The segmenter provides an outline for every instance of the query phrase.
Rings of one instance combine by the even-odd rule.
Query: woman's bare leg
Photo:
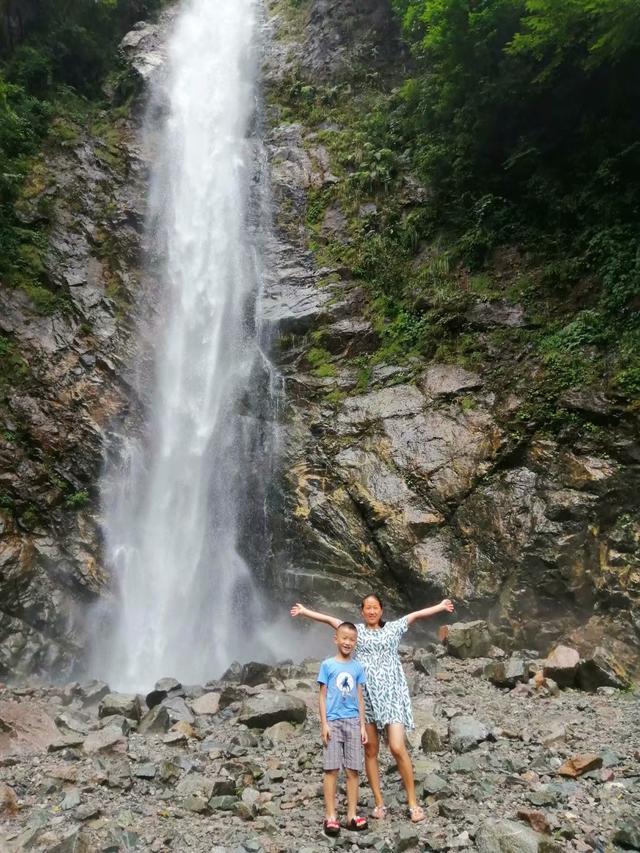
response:
[[[365,747],[365,768],[368,781],[374,797],[376,807],[383,807],[384,803],[381,790],[378,758],[379,748],[379,738],[376,725],[367,723],[366,726],[368,741]]]
[[[406,791],[409,808],[413,808],[418,805],[416,797],[413,770],[411,760],[405,745],[405,726],[401,723],[392,723],[387,726],[387,732],[389,748],[397,764],[402,781]]]

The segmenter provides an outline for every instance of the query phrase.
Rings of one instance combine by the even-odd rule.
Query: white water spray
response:
[[[162,82],[164,125],[152,171],[150,235],[165,291],[154,342],[155,386],[149,399],[144,438],[122,440],[121,457],[116,470],[108,465],[103,481],[106,556],[117,583],[117,603],[108,636],[94,656],[94,670],[119,689],[142,689],[164,675],[174,675],[189,684],[215,676],[234,658],[268,658],[259,629],[261,610],[251,574],[239,550],[240,529],[257,531],[264,524],[260,468],[268,464],[268,427],[252,410],[252,403],[269,384],[269,371],[258,345],[254,315],[259,279],[254,229],[249,228],[252,182],[256,175],[257,149],[249,134],[255,108],[254,51],[257,24],[255,0],[190,0],[178,17],[169,45],[167,73]]]

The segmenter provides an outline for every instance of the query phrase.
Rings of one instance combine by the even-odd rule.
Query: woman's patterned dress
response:
[[[414,729],[414,724],[408,686],[401,664],[398,651],[401,638],[408,628],[408,620],[406,616],[400,619],[386,623],[381,629],[371,629],[362,623],[356,625],[358,636],[354,657],[361,663],[367,678],[364,693],[366,722],[376,724],[379,730],[383,730],[388,723],[403,723],[406,729]]]

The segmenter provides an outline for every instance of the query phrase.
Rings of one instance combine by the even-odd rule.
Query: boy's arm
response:
[[[337,629],[343,620],[338,619],[329,615],[310,610],[300,603],[297,603],[291,608],[290,613],[292,617],[303,616],[318,622],[330,625],[332,628]]]
[[[362,684],[358,684],[357,690],[359,710],[359,717],[361,732],[361,739],[363,744],[366,744],[368,740],[366,729],[364,700]]]
[[[450,599],[446,599],[436,605],[412,612],[407,615],[408,624],[410,625],[415,621],[426,618],[441,612],[451,612],[455,609],[453,603]]]
[[[326,712],[326,702],[327,684],[320,684],[320,690],[319,707],[320,713],[321,735],[323,743],[327,745],[330,738],[330,730],[327,719]]]

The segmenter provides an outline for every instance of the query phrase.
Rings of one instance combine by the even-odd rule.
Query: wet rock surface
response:
[[[51,144],[34,163],[16,208],[24,224],[43,223],[49,239],[37,302],[30,291],[0,283],[0,335],[17,352],[24,369],[7,377],[10,388],[1,390],[0,407],[0,678],[42,671],[68,673],[84,645],[86,610],[103,590],[108,577],[102,563],[97,481],[112,420],[135,408],[125,364],[145,364],[135,358],[136,307],[154,291],[141,266],[146,200],[147,165],[140,137],[138,101],[132,110],[105,111],[62,127],[70,139],[63,144]],[[132,74],[148,78],[148,70],[161,64],[164,25],[138,27],[122,46]]]
[[[94,685],[0,687],[0,755],[3,783],[0,787],[0,849],[46,851],[243,851],[295,853],[332,849],[389,851],[419,850],[540,851],[617,851],[638,849],[640,801],[640,734],[636,725],[640,706],[638,694],[618,691],[587,693],[570,688],[553,695],[533,687],[526,691],[495,687],[482,675],[486,659],[456,660],[438,646],[426,650],[402,649],[403,664],[412,687],[416,729],[409,737],[419,796],[428,816],[423,824],[411,825],[407,819],[404,793],[395,766],[383,747],[381,769],[390,818],[382,823],[371,820],[368,832],[352,834],[343,828],[337,841],[322,837],[322,772],[315,676],[320,663],[284,664],[263,670],[264,682],[251,687],[235,682],[211,682],[204,688],[190,688],[183,702],[193,722],[180,738],[170,739],[164,731],[136,731],[136,723],[125,733],[99,714]],[[265,728],[243,723],[249,703],[269,714],[275,709],[295,709],[294,722],[282,721]],[[221,694],[225,686],[252,691],[249,697],[218,710],[200,700]],[[17,730],[35,716],[48,734],[25,743]],[[423,655],[432,654],[440,663],[435,678],[424,673]],[[363,776],[360,810],[367,815],[373,804]],[[80,721],[87,730],[70,737],[69,724]],[[344,816],[344,792],[340,790],[340,814]],[[55,737],[55,750],[47,745]]]
[[[410,610],[414,601],[454,597],[464,618],[486,619],[491,643],[504,648],[535,646],[544,655],[561,640],[570,640],[583,658],[597,647],[617,658],[632,677],[640,672],[640,528],[634,502],[640,482],[637,427],[629,428],[612,401],[588,400],[589,394],[575,394],[565,404],[607,422],[598,442],[525,434],[515,439],[508,420],[517,400],[494,384],[489,365],[477,372],[440,360],[377,364],[363,384],[356,357],[376,350],[365,283],[353,281],[345,269],[322,266],[309,249],[320,241],[349,239],[343,211],[331,206],[315,232],[305,225],[314,197],[346,177],[332,160],[326,135],[344,130],[338,120],[315,132],[293,113],[283,94],[292,80],[318,88],[349,80],[357,104],[358,82],[350,80],[343,64],[345,55],[377,57],[384,67],[386,51],[375,47],[387,32],[387,48],[394,43],[386,3],[338,4],[317,0],[294,12],[279,0],[269,0],[264,79],[268,104],[266,145],[273,187],[274,229],[270,258],[279,271],[265,287],[265,317],[274,336],[273,354],[284,381],[282,514],[275,523],[271,582],[276,590],[341,615],[353,617],[353,603],[374,588],[399,612]],[[475,330],[523,327],[529,323],[524,307],[504,301],[478,301],[466,319]],[[584,682],[621,684],[608,666],[582,669]],[[373,201],[359,212],[363,219],[377,212]]]

